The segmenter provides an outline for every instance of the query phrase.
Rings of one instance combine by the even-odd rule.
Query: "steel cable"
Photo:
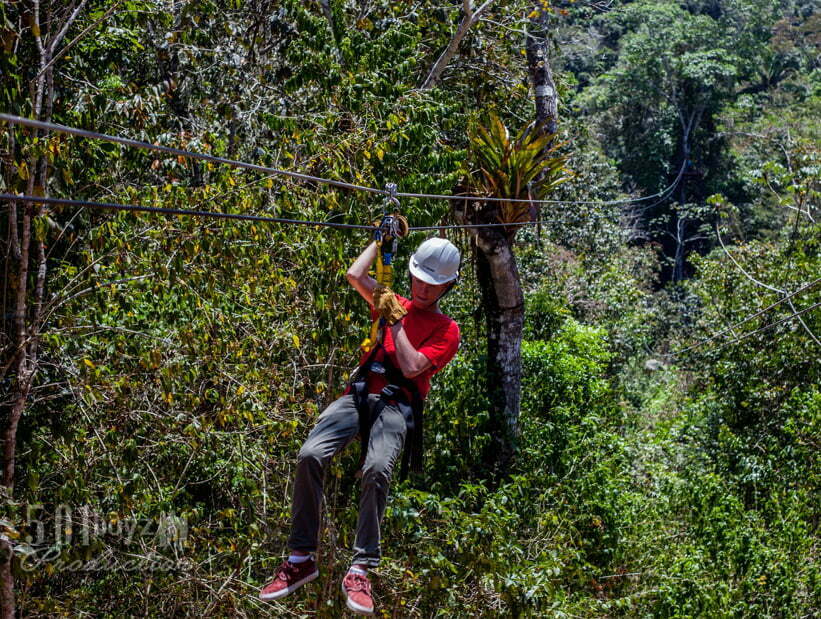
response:
[[[108,202],[98,202],[50,197],[44,197],[22,194],[14,194],[0,193],[0,201],[15,201],[106,210],[141,212],[170,215],[178,215],[241,220],[250,221],[350,229],[373,230],[373,225],[350,224],[283,218],[243,214],[235,214],[218,212],[124,204]],[[528,221],[512,223],[470,224],[451,225],[410,226],[408,231],[422,231],[456,229],[466,229],[527,226],[542,223],[567,223],[567,220],[549,219],[543,219],[539,221]]]
[[[178,209],[132,205],[104,202],[93,202],[58,198],[8,194],[0,194],[0,200],[30,202],[34,203],[96,208],[106,210],[131,211],[170,215],[181,215],[261,222],[330,227],[334,228],[351,229],[373,230],[373,226],[365,225],[310,221],[252,215],[202,211],[186,209]]]
[[[131,139],[68,126],[25,118],[13,115],[0,113],[0,120],[10,124],[102,140],[136,148],[161,152],[172,155],[195,159],[272,174],[276,174],[304,181],[313,182],[385,196],[391,195],[387,190],[354,184],[240,161]],[[516,203],[537,204],[604,205],[630,204],[665,196],[666,193],[674,189],[686,166],[685,161],[676,180],[667,188],[655,194],[641,197],[607,201],[582,201],[540,200],[471,196],[398,192],[392,195],[403,198]]]
[[[817,278],[785,296],[764,308],[733,324],[712,336],[699,341],[694,344],[675,352],[661,355],[667,357],[674,357],[699,347],[706,343],[714,340],[741,325],[746,323],[793,297],[816,286],[821,280],[821,278]],[[787,318],[792,318],[809,310],[805,310],[800,312],[796,312]]]
[[[751,336],[769,329],[773,327],[793,319],[799,316],[815,309],[821,306],[821,302],[817,302],[811,306],[793,313],[779,320],[764,326],[751,332],[746,333],[741,336],[729,341],[721,343],[717,346],[709,348],[707,352],[718,350],[728,345],[736,343]]]
[[[666,199],[677,186],[683,176],[686,166],[686,161],[671,185],[659,192],[639,198],[605,201],[579,201],[512,199],[492,197],[449,195],[400,192],[392,193],[385,190],[250,163],[101,133],[7,114],[0,114],[0,121],[28,127],[106,141],[140,149],[149,150],[276,175],[384,196],[394,196],[403,198],[539,204],[594,205],[607,205],[630,204],[658,198],[657,202],[641,209],[646,210]],[[17,201],[122,211],[142,212],[167,215],[181,215],[224,219],[348,229],[373,230],[373,226],[227,213],[121,204],[1,193],[0,200]],[[818,283],[819,278],[757,312],[714,335],[676,352],[664,355],[668,357],[675,357],[710,342]],[[549,220],[509,223],[469,224],[409,227],[411,231],[504,227],[533,225],[543,223],[568,221],[567,220]],[[710,349],[716,350],[771,328],[821,306],[821,302]],[[605,217],[601,215],[590,215],[590,219]]]

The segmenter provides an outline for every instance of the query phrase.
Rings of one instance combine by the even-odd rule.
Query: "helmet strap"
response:
[[[457,278],[453,280],[445,291],[437,298],[436,302],[437,304],[456,287],[459,278],[457,276]]]

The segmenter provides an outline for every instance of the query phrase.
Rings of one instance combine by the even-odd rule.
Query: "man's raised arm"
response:
[[[373,295],[373,291],[377,283],[375,279],[368,275],[371,266],[377,258],[377,247],[376,242],[371,242],[349,268],[346,274],[347,280],[362,297],[372,306],[374,305]]]

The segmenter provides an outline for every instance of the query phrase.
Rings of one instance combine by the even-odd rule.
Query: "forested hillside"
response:
[[[382,188],[397,183],[400,211],[418,230],[398,244],[396,290],[408,296],[407,264],[412,250],[430,235],[445,235],[463,251],[460,283],[441,303],[462,328],[460,353],[435,379],[425,411],[425,470],[406,480],[394,479],[382,530],[384,557],[373,577],[377,614],[387,617],[809,617],[821,614],[819,547],[821,455],[821,13],[813,0],[661,0],[464,2],[237,0],[15,0],[0,4],[0,112],[210,156],[197,158],[1,121],[0,244],[2,251],[0,566],[1,616],[339,616],[345,612],[338,585],[350,561],[357,514],[359,453],[354,445],[327,470],[318,580],[281,602],[260,602],[258,594],[286,553],[296,454],[322,409],[343,391],[371,324],[367,306],[346,282],[345,271],[370,240],[370,230],[47,203],[44,198],[368,226],[388,208]],[[376,194],[326,183],[321,178],[376,189]],[[463,195],[460,201],[400,194]]]

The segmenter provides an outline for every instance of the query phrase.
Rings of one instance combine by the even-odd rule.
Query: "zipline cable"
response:
[[[686,160],[682,165],[676,177],[668,187],[660,192],[652,196],[648,196],[647,198],[658,197],[659,199],[651,204],[642,206],[642,207],[628,214],[637,215],[643,213],[668,199],[675,190],[683,177],[687,164]]]
[[[28,195],[0,193],[0,201],[15,201],[91,208],[103,210],[112,210],[153,213],[160,214],[231,219],[262,222],[338,228],[343,229],[356,229],[373,231],[374,225],[347,224],[322,221],[314,221],[241,214],[236,214],[186,209],[179,209],[159,207],[153,207],[106,202],[100,202]],[[539,221],[527,221],[512,223],[469,224],[457,225],[409,226],[408,231],[422,231],[452,229],[467,229],[526,226],[542,223],[567,223],[567,220],[549,219],[543,219]]]
[[[345,229],[357,229],[373,231],[373,225],[364,225],[311,221],[251,215],[167,208],[95,202],[57,198],[22,195],[17,195],[1,193],[0,200],[17,201],[80,207],[87,207],[107,210],[130,211],[143,212],[168,215],[181,215],[273,223],[314,226],[320,226]]]
[[[456,201],[506,202],[511,203],[568,205],[590,205],[607,206],[623,204],[630,204],[658,198],[664,199],[674,190],[686,167],[686,162],[682,167],[676,180],[675,179],[671,185],[659,192],[647,196],[606,201],[589,201],[551,200],[547,199],[535,200],[523,198],[508,198],[473,196],[414,193],[398,192],[396,197],[424,199],[432,199]]]
[[[300,180],[325,184],[337,187],[387,196],[388,192],[383,189],[353,184],[231,159],[115,136],[53,123],[29,119],[13,115],[0,113],[0,120],[9,124],[22,126],[106,141],[136,148],[161,152],[169,154],[273,174],[281,175]],[[584,201],[538,200],[472,196],[414,193],[397,192],[394,196],[405,198],[470,201],[519,203],[534,204],[603,205],[630,204],[665,196],[666,193],[673,190],[681,177],[686,166],[684,162],[677,178],[669,187],[655,194],[641,197],[607,201]]]
[[[326,184],[343,188],[383,195],[387,195],[386,190],[352,184],[264,166],[216,156],[179,149],[172,147],[149,143],[122,137],[103,134],[97,132],[5,114],[0,114],[0,121],[40,129],[106,141],[136,148],[161,152],[173,155],[233,166],[260,172],[278,174],[304,181],[308,181]]]
[[[572,223],[573,219],[540,219],[536,221],[527,221],[511,223],[477,224],[439,225],[411,227],[410,230],[416,231],[431,230],[442,230],[497,227],[508,227],[530,225],[537,225],[541,223]],[[638,215],[658,205],[669,198],[682,178],[686,163],[680,170],[678,175],[671,185],[660,193],[634,200],[636,201],[661,196],[658,200],[648,205],[644,206],[627,215]],[[581,217],[585,220],[596,219],[611,219],[610,215],[592,213]],[[603,205],[619,203],[617,200],[612,202],[558,202],[565,204],[590,204]],[[554,202],[533,200],[532,204]]]
[[[751,332],[746,333],[732,340],[720,344],[714,347],[712,347],[707,351],[715,351],[727,346],[738,342],[751,336],[793,319],[803,314],[813,310],[821,306],[821,302],[817,302],[811,306],[799,311],[797,311],[779,320],[764,326]]]
[[[745,318],[733,324],[712,336],[699,341],[694,344],[675,352],[661,355],[667,357],[674,357],[699,347],[706,343],[714,340],[726,333],[768,311],[774,307],[801,293],[814,287],[821,281],[821,277],[816,279],[806,284],[764,308]],[[799,315],[804,311],[794,313],[789,318]],[[744,335],[741,339],[748,336]]]
[[[154,207],[92,202],[46,197],[19,195],[0,193],[0,201],[19,201],[46,204],[65,205],[123,211],[133,211],[169,215],[184,215],[225,219],[326,227],[345,229],[358,229],[373,232],[373,226],[330,222],[322,222],[250,215]],[[820,282],[821,278],[817,278],[775,302],[712,336],[676,352],[660,355],[669,358],[678,356],[714,340],[731,330],[753,319],[792,297],[812,288]],[[810,307],[792,314],[782,319],[710,349],[716,350],[801,315],[819,306],[821,301]],[[477,227],[508,226],[512,224],[483,224],[463,227]],[[425,227],[412,228],[408,230],[422,230],[431,228]],[[523,222],[515,225],[534,224],[538,222]]]

